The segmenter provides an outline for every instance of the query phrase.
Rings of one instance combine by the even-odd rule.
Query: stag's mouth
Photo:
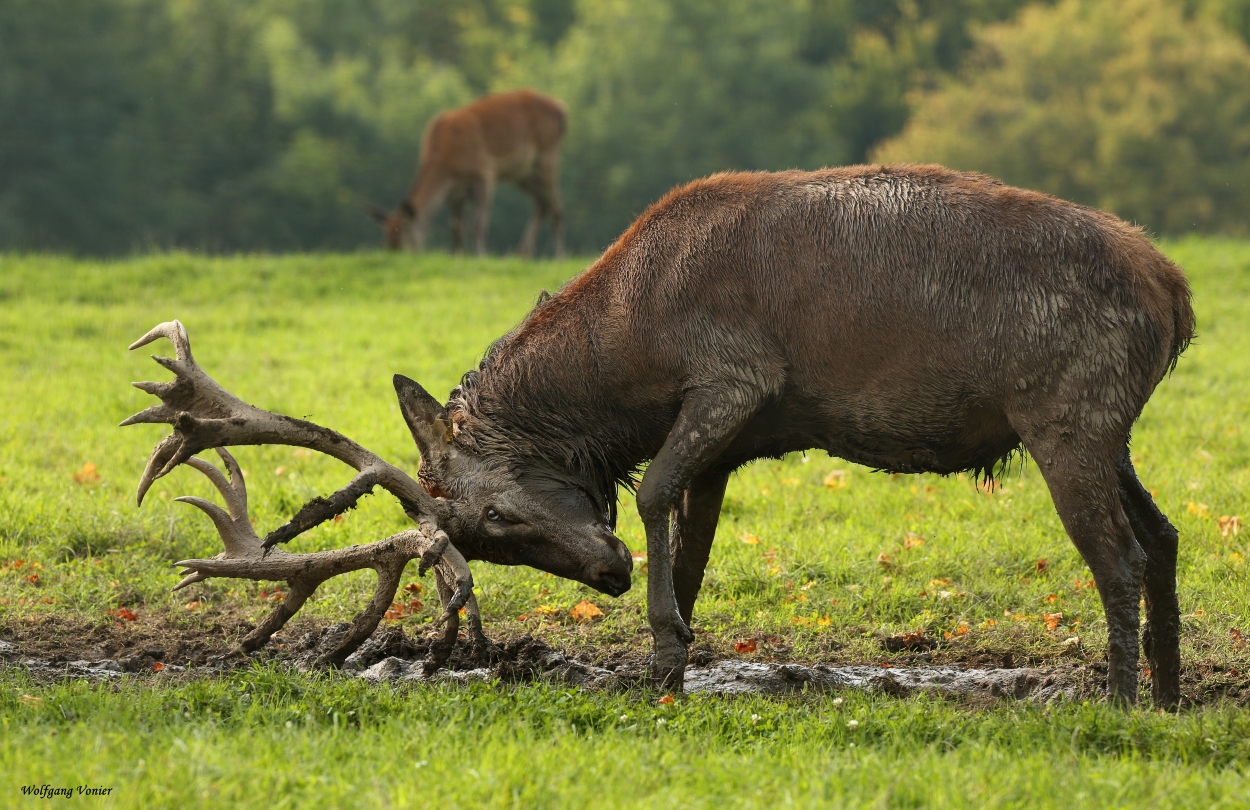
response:
[[[611,572],[604,572],[584,583],[596,590],[613,597],[618,597],[630,590],[632,583],[630,575]]]

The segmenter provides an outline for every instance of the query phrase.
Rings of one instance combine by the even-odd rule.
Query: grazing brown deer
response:
[[[1179,614],[1175,578],[1178,535],[1136,476],[1128,451],[1129,432],[1147,400],[1193,337],[1194,318],[1185,276],[1135,228],[1108,214],[970,174],[929,166],[860,166],[814,172],[721,174],[678,188],[646,211],[594,265],[538,305],[515,330],[498,340],[443,406],[411,380],[396,376],[401,409],[421,452],[420,489],[394,488],[410,512],[445,532],[463,559],[533,566],[618,596],[630,587],[631,556],[614,534],[618,484],[630,484],[646,460],[636,499],[648,539],[648,619],[654,635],[653,682],[679,688],[693,635],[689,629],[729,475],[750,460],[813,448],[885,471],[996,474],[1021,446],[1035,458],[1068,533],[1093,573],[1108,620],[1109,693],[1117,701],[1134,702],[1137,692],[1139,597],[1145,591],[1146,646],[1155,703],[1174,707],[1180,699]],[[193,451],[226,443],[299,442],[241,406],[198,405],[179,377],[149,421],[173,422],[176,432],[156,449],[142,487]],[[325,439],[318,449],[342,453],[340,444]],[[214,562],[189,561],[193,574]]]
[[[371,205],[365,209],[382,224],[386,249],[422,250],[430,220],[445,201],[451,212],[453,250],[458,253],[463,247],[462,221],[466,201],[474,204],[473,245],[478,255],[484,254],[489,214],[497,182],[512,182],[533,199],[534,208],[517,251],[523,256],[532,257],[542,219],[551,217],[556,257],[564,256],[563,211],[558,185],[559,150],[566,128],[566,111],[558,101],[528,89],[485,96],[463,107],[441,113],[430,122],[423,137],[418,172],[404,200],[390,213]]]

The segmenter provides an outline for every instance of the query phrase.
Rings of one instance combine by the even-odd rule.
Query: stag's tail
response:
[[[1190,287],[1181,269],[1168,261],[1170,271],[1168,275],[1168,286],[1171,297],[1173,324],[1173,337],[1170,349],[1168,371],[1174,370],[1181,354],[1186,350],[1194,338],[1196,319],[1192,308]]]

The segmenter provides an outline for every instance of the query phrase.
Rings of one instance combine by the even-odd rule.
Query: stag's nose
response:
[[[591,578],[590,584],[597,589],[614,597],[619,596],[631,588],[631,572],[633,565],[632,557],[627,547],[609,531],[602,531],[599,535],[615,558],[604,562]]]
[[[618,597],[628,591],[631,587],[631,578],[628,572],[622,573],[611,571],[604,571],[595,578],[593,585],[596,589],[613,597]]]

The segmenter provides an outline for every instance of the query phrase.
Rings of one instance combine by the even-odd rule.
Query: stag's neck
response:
[[[630,480],[639,465],[657,453],[674,421],[680,395],[655,387],[620,348],[640,344],[629,332],[629,319],[604,317],[613,308],[604,284],[597,290],[581,282],[602,268],[594,268],[576,282],[579,289],[566,288],[562,293],[538,305],[518,328],[495,344],[483,362],[466,402],[484,439],[502,448],[561,466],[564,470],[601,490]]]

